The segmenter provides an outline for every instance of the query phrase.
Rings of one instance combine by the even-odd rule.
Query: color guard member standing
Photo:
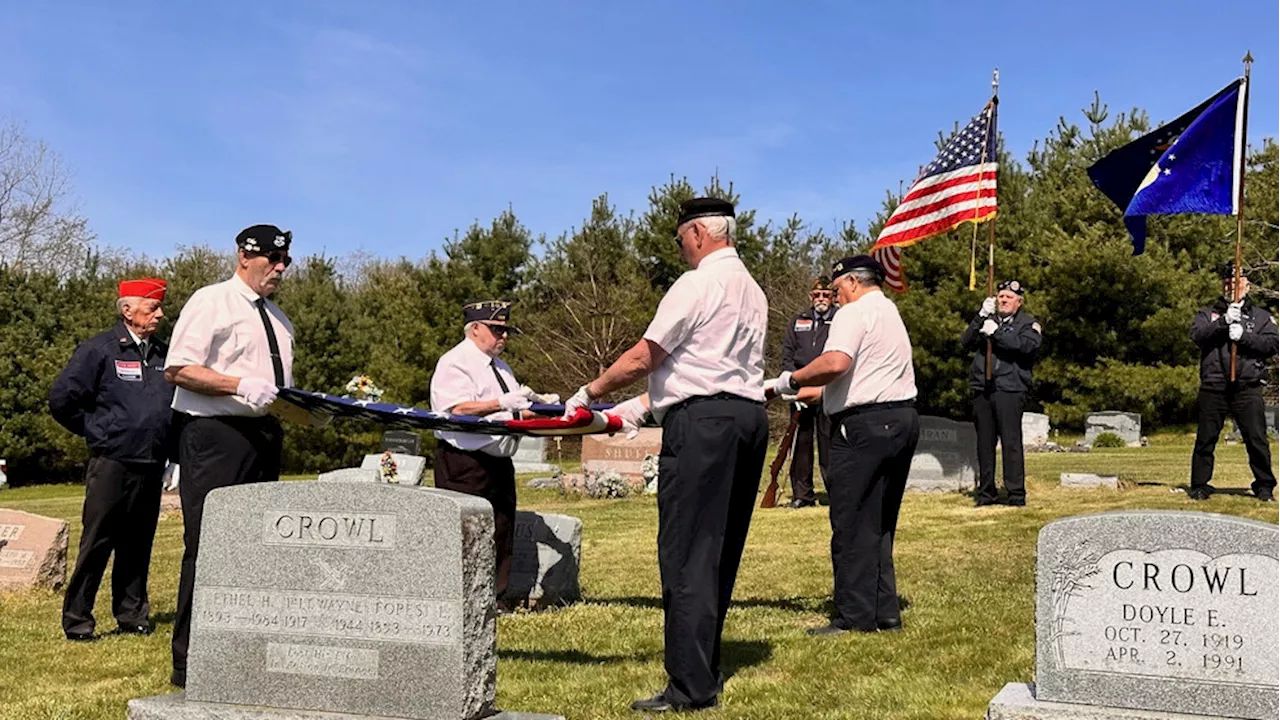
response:
[[[632,704],[636,711],[697,710],[716,706],[721,686],[721,636],[759,487],[768,439],[768,423],[763,405],[764,357],[768,301],[733,247],[736,228],[732,204],[708,197],[681,203],[675,238],[684,260],[691,268],[669,288],[643,338],[598,378],[579,389],[566,405],[566,413],[648,376],[648,394],[624,402],[610,412],[634,428],[649,408],[663,429],[658,482],[658,549],[664,613],[665,668],[670,680],[663,692]]]
[[[158,517],[163,473],[172,453],[170,404],[175,390],[162,376],[167,346],[153,336],[164,314],[161,306],[167,283],[156,278],[120,282],[117,306],[121,319],[114,328],[80,344],[50,390],[49,402],[52,416],[70,431],[85,438],[91,452],[85,475],[86,496],[82,511],[83,529],[76,566],[66,590],[61,621],[66,638],[78,641],[93,640],[96,623],[92,611],[103,574],[113,553],[112,611],[121,633],[151,634],[147,586],[151,553]]]
[[[236,272],[231,279],[196,290],[183,308],[173,331],[164,376],[178,386],[172,403],[182,425],[179,448],[182,479],[179,488],[184,524],[184,547],[172,644],[173,664],[172,683],[184,687],[196,565],[204,500],[211,490],[244,483],[277,481],[280,473],[283,434],[279,420],[266,414],[280,387],[292,385],[293,326],[280,308],[267,298],[276,291],[290,262],[291,233],[270,225],[254,225],[237,234]]]

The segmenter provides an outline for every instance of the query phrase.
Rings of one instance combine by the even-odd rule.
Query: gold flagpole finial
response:
[[[1251,52],[1247,50],[1245,55],[1242,61],[1246,66],[1250,65],[1254,62],[1254,58],[1252,57]]]

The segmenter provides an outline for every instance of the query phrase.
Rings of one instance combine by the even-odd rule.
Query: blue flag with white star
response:
[[[1137,140],[1110,153],[1086,170],[1095,186],[1124,211],[1124,220],[1133,242],[1135,255],[1142,253],[1145,245],[1147,215],[1192,213],[1235,214],[1238,208],[1240,170],[1244,149],[1243,126],[1247,92],[1244,79],[1240,78],[1189,112]]]

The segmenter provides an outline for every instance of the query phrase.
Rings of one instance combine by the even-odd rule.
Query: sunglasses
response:
[[[832,291],[812,291],[810,295],[816,299],[823,298],[830,298],[834,295]]]
[[[507,326],[494,324],[483,323],[495,337],[501,337],[511,335],[511,328]]]
[[[292,262],[292,258],[287,251],[278,250],[267,253],[254,253],[250,255],[253,257],[263,257],[267,259],[272,266],[283,263],[286,268],[290,266]]]

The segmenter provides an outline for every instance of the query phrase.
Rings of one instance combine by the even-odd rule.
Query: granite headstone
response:
[[[1280,532],[1274,524],[1209,513],[1161,511],[1124,511],[1064,518],[1042,528],[1037,546],[1036,685],[1008,685],[988,708],[989,719],[1139,717],[1132,711],[1148,711],[1167,717],[1175,713],[1260,720],[1277,718],[1278,580],[1277,540]]]
[[[1024,412],[1022,416],[1022,432],[1024,448],[1040,448],[1048,444],[1051,428],[1048,415],[1040,413]]]
[[[516,473],[546,473],[553,472],[557,466],[546,462],[545,457],[547,442],[547,438],[543,436],[527,436],[521,438],[516,454],[512,458]]]
[[[242,705],[395,717],[467,720],[492,713],[495,693],[496,658],[491,505],[479,498],[441,490],[362,483],[262,483],[223,488],[210,492],[205,505],[195,588],[186,692],[181,704],[193,712],[200,708]],[[130,702],[131,718],[143,717],[148,705],[151,699]]]
[[[1129,447],[1137,447],[1141,445],[1141,415],[1136,413],[1113,411],[1090,413],[1086,418],[1086,432],[1084,441],[1086,445],[1091,446],[1098,435],[1104,433],[1112,433],[1122,438]]]
[[[936,416],[920,416],[920,435],[909,473],[906,488],[907,492],[965,491],[975,487],[977,475],[977,445],[976,434],[972,423],[954,421]]]
[[[412,455],[416,456],[421,454],[421,435],[415,432],[400,430],[388,430],[383,433],[381,450],[406,455]]]
[[[519,511],[516,515],[514,530],[514,553],[506,596],[506,600],[534,609],[569,604],[580,600],[579,570],[581,561],[582,521],[578,518],[566,515]]]
[[[61,588],[66,581],[69,537],[68,523],[62,520],[9,509],[0,508],[0,538],[7,542],[0,552],[0,589],[16,589],[32,587]]]
[[[392,452],[391,457],[395,465],[395,477],[387,482],[402,485],[418,485],[422,483],[426,460],[423,456],[401,454]],[[360,469],[370,469],[382,473],[381,464],[385,453],[364,455]]]
[[[622,432],[612,436],[602,434],[582,436],[582,469],[584,473],[593,473],[616,472],[639,486],[643,485],[643,463],[645,456],[650,454],[657,455],[661,453],[662,439],[662,430],[658,428],[641,428],[635,438],[628,440]]]
[[[317,480],[323,482],[369,482],[376,483],[381,482],[381,477],[378,469],[360,468],[344,468],[318,474]]]
[[[1083,473],[1060,473],[1060,486],[1066,488],[1096,488],[1101,487],[1113,489],[1118,489],[1119,485],[1118,476]]]

